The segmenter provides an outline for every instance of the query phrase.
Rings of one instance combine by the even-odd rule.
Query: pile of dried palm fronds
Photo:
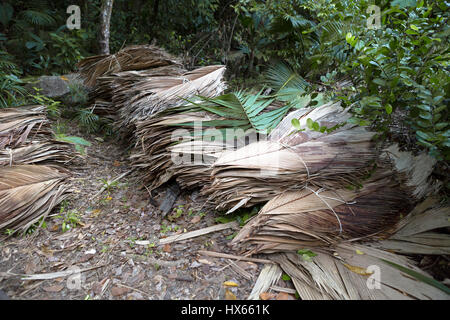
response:
[[[299,295],[303,299],[449,299],[450,289],[419,268],[414,261],[396,253],[437,255],[450,253],[450,238],[448,234],[441,231],[436,231],[450,226],[450,208],[439,205],[436,198],[428,198],[416,207],[408,215],[392,228],[393,235],[386,240],[375,242],[358,243],[342,241],[331,247],[307,247],[311,250],[288,251],[265,255],[265,257],[279,264],[283,271],[290,276]],[[260,293],[266,290],[281,277],[281,270],[276,266],[266,267],[272,271],[264,274],[265,278],[259,277],[251,296],[252,299],[257,299]]]
[[[85,80],[85,84],[90,87],[94,87],[98,78],[105,75],[132,70],[141,70],[166,66],[171,65],[181,65],[180,61],[162,49],[152,45],[136,45],[127,47],[111,55],[102,55],[89,57],[79,62],[77,66],[81,75]]]
[[[0,167],[0,229],[10,229],[16,231],[21,229],[26,230],[33,224],[43,217],[47,216],[53,208],[67,197],[69,186],[67,181],[70,176],[70,172],[58,166],[36,165],[16,165],[10,166]]]
[[[71,173],[58,165],[64,165],[77,156],[73,145],[68,143],[55,140],[45,113],[46,107],[37,105],[0,109],[0,229],[25,230],[51,211],[56,205],[67,197],[67,192],[69,188],[68,179]]]
[[[375,145],[371,140],[374,134],[363,127],[347,124],[340,126],[351,116],[337,103],[329,103],[316,108],[306,108],[291,112],[270,134],[267,141],[257,141],[237,150],[223,153],[214,164],[212,174],[213,181],[211,185],[203,189],[202,193],[207,196],[216,209],[232,211],[242,206],[250,206],[267,201],[279,194],[289,191],[303,188],[306,184],[332,187],[344,184],[354,185],[362,175],[367,174],[368,166],[376,160],[377,152]],[[330,133],[308,129],[307,121],[317,122],[321,127],[334,128]],[[296,130],[292,125],[292,119],[298,119],[299,124],[304,130]]]
[[[434,190],[437,186],[428,179],[435,162],[432,158],[424,154],[414,157],[409,152],[399,152],[397,145],[386,148],[380,157],[377,168],[362,183],[362,188],[357,188],[344,184],[339,188],[331,188],[306,185],[300,190],[283,192],[271,200],[262,208],[261,212],[244,227],[234,241],[252,243],[254,252],[275,252],[287,250],[297,250],[303,247],[323,245],[331,245],[343,239],[366,239],[370,237],[384,237],[390,233],[392,228],[400,219],[402,215],[406,215],[414,204],[427,193]]]
[[[139,71],[126,71],[107,75],[97,78],[97,82],[94,90],[89,93],[90,103],[93,107],[95,114],[114,121],[118,121],[118,110],[129,103],[137,95],[144,91],[156,88],[155,79],[153,78],[158,78],[161,86],[161,82],[172,77],[179,77],[186,72],[180,65],[176,64]]]
[[[46,107],[38,105],[13,108],[0,109],[0,166],[19,164],[58,163],[64,163],[71,160],[74,156],[74,150],[73,145],[65,142],[55,140],[45,113]]]
[[[218,118],[211,114],[196,112],[180,112],[170,109],[166,111],[144,120],[137,123],[137,144],[131,156],[132,164],[142,172],[143,182],[148,186],[150,190],[155,189],[173,177],[174,173],[174,167],[177,162],[173,157],[177,157],[179,154],[169,148],[179,139],[185,143],[202,141],[202,135],[194,136],[192,127],[189,124],[204,121],[210,121]],[[206,170],[201,170],[192,183],[188,183],[184,187],[196,185],[201,186],[209,177],[210,171]],[[184,165],[190,165],[191,155],[194,151],[192,147],[183,154],[184,158],[190,157]],[[203,159],[203,153],[201,149],[200,154],[200,161],[195,162],[197,165],[204,166]],[[178,135],[176,130],[180,130]],[[180,167],[184,163],[179,163]]]
[[[273,97],[242,92],[235,92],[212,98],[199,96],[190,104],[178,107],[173,107],[137,123],[137,145],[131,157],[134,166],[144,170],[144,182],[152,189],[156,188],[174,176],[182,188],[203,187],[211,182],[212,165],[224,151],[235,149],[235,144],[244,146],[245,142],[245,137],[252,133],[256,137],[256,132],[262,128],[270,129],[275,126],[292,106],[282,104]]]
[[[139,93],[136,95],[121,108],[120,113],[120,119],[123,127],[135,123],[140,120],[144,120],[151,115],[163,110],[181,105],[186,103],[186,99],[189,99],[197,95],[208,97],[214,97],[222,93],[225,88],[223,77],[225,71],[225,67],[220,65],[215,65],[211,66],[203,67],[185,73],[181,76],[152,77],[143,82],[141,87],[137,88]]]
[[[128,137],[134,131],[136,122],[145,120],[157,112],[186,103],[186,99],[191,98],[195,95],[202,95],[208,97],[219,95],[225,88],[223,77],[225,66],[208,66],[189,71],[185,70],[176,58],[172,57],[162,49],[154,46],[135,46],[123,49],[114,55],[91,57],[84,60],[79,63],[80,72],[86,80],[87,85],[96,86],[90,93],[90,101],[94,113],[112,121],[123,137]]]

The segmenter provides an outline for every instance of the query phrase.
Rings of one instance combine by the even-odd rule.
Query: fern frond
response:
[[[284,88],[289,88],[301,90],[305,90],[309,84],[292,68],[287,64],[283,62],[278,62],[269,66],[265,74],[265,83],[276,91],[279,91]]]
[[[25,10],[21,12],[21,17],[29,23],[39,26],[50,26],[55,25],[56,21],[49,13],[45,12],[41,12],[29,9],[30,10]]]

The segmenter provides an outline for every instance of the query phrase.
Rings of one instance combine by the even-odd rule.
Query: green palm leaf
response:
[[[263,96],[261,91],[256,94],[252,94],[242,91],[222,95],[214,98],[200,97],[200,102],[190,102],[195,106],[206,111],[216,114],[228,120],[215,120],[214,124],[218,124],[223,126],[227,126],[231,124],[241,127],[247,127],[249,125],[258,131],[270,130],[276,126],[291,107],[289,104],[285,106],[269,111],[265,111],[276,99],[271,96]]]

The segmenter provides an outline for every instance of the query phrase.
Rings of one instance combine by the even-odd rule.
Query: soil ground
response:
[[[234,299],[246,299],[263,265],[220,258],[204,257],[198,254],[198,250],[207,250],[230,254],[229,241],[236,230],[229,229],[163,246],[152,244],[159,239],[178,233],[195,230],[216,224],[214,213],[202,213],[202,202],[195,199],[195,194],[181,194],[174,206],[174,212],[163,219],[156,205],[164,196],[164,190],[151,202],[147,190],[141,188],[139,177],[133,173],[128,174],[102,193],[94,197],[105,186],[104,181],[112,180],[130,169],[124,147],[114,142],[80,132],[75,123],[69,123],[67,127],[71,135],[82,136],[93,144],[88,149],[84,161],[71,166],[74,172],[74,191],[66,203],[56,208],[46,220],[46,226],[38,228],[31,234],[11,237],[0,243],[0,288],[12,299]],[[49,280],[22,280],[22,275],[49,273],[67,270],[72,268],[90,269],[84,272]],[[66,225],[74,224],[69,230],[64,231],[62,217],[66,217]],[[224,287],[224,281],[234,281],[237,287]],[[149,240],[149,245],[138,244],[144,240]]]

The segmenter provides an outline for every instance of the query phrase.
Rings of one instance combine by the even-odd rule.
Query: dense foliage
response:
[[[266,84],[278,91],[283,86],[286,100],[309,98],[321,91],[329,98],[339,99],[355,113],[351,121],[362,124],[369,123],[379,131],[382,139],[392,139],[401,143],[408,149],[425,149],[438,159],[446,161],[450,159],[450,127],[448,119],[449,84],[448,9],[450,5],[447,1],[413,0],[376,1],[336,0],[179,0],[115,0],[112,11],[110,49],[115,52],[127,44],[155,43],[182,57],[188,68],[200,65],[223,63],[228,64],[229,78],[248,85],[251,78],[259,79],[263,74]],[[11,1],[0,2],[0,106],[21,104],[26,96],[22,83],[31,75],[61,74],[73,71],[75,63],[83,57],[97,53],[101,0]],[[81,7],[81,30],[69,30],[65,25],[68,14],[65,9],[73,3]],[[378,12],[370,6],[375,4],[379,10],[379,26],[371,29],[367,22]],[[87,126],[93,120],[87,108],[79,116]],[[311,98],[311,105],[319,102]]]

